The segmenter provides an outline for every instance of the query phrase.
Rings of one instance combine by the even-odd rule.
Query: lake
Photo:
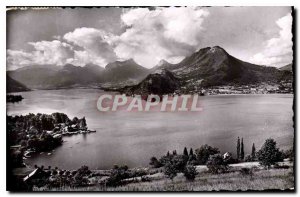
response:
[[[55,149],[50,156],[46,153],[35,156],[26,160],[26,164],[33,165],[55,166],[66,169],[76,169],[83,165],[87,165],[93,169],[109,169],[115,164],[126,164],[130,167],[147,166],[152,156],[160,157],[168,151],[176,150],[180,154],[185,147],[195,149],[206,143],[219,148],[222,153],[229,151],[235,154],[237,136],[244,138],[245,154],[249,154],[254,142],[258,151],[266,138],[274,138],[281,149],[291,148],[294,134],[293,123],[293,95],[289,94],[249,95],[220,95],[199,97],[199,102],[203,110],[199,112],[128,112],[124,111],[114,112],[98,112],[97,107],[97,98],[105,92],[95,89],[65,89],[63,90],[39,90],[20,93],[24,98],[20,103],[7,103],[7,114],[16,115],[32,113],[48,113],[59,112],[66,113],[70,118],[86,116],[88,128],[98,132],[84,135],[65,136],[63,145]]]

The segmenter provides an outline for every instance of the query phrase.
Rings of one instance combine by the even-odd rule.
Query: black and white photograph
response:
[[[209,6],[85,7],[8,7],[6,14],[6,190],[13,192],[184,192],[250,192],[268,192],[272,191],[295,192],[295,152],[296,147],[295,130],[295,91],[296,87],[295,56],[295,8],[291,6]]]

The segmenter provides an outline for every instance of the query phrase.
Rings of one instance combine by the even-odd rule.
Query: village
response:
[[[202,96],[209,95],[230,94],[292,94],[293,92],[293,85],[291,81],[282,81],[279,83],[261,83],[257,84],[239,85],[228,85],[214,86],[207,88],[203,88],[197,84],[198,81],[194,82],[196,83],[191,83],[186,86],[182,87],[180,90],[176,90],[175,92],[176,94],[185,93],[193,93],[197,92],[198,94]]]

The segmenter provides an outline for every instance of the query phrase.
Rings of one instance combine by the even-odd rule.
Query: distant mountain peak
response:
[[[157,67],[158,67],[162,66],[166,64],[170,64],[170,63],[163,59],[162,59],[158,62]]]
[[[165,74],[169,73],[171,72],[166,69],[163,68],[155,70],[152,74],[167,75]]]
[[[104,70],[105,69],[101,66],[91,63],[87,64],[82,68],[85,68],[89,70],[100,71]]]
[[[166,69],[159,69],[152,73],[150,74],[143,80],[138,84],[134,86],[128,87],[122,90],[122,92],[130,95],[135,94],[145,95],[152,94],[158,94],[160,95],[168,93],[174,93],[174,92],[179,86],[179,82],[178,78],[174,76],[172,72],[171,72]]]
[[[72,64],[66,64],[62,67],[67,69],[70,68],[74,68],[78,67]]]
[[[134,63],[137,64],[133,58],[131,58],[129,59],[122,62]]]
[[[214,47],[210,47],[209,52],[214,53],[219,52],[223,52],[227,53],[224,49],[219,46],[212,46]]]
[[[131,59],[126,60],[122,61],[118,61],[112,62],[106,65],[105,69],[114,69],[119,67],[130,66],[142,67],[138,64],[131,58]]]

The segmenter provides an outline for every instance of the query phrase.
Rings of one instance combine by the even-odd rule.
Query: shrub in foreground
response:
[[[114,187],[118,186],[122,184],[122,180],[128,178],[129,178],[129,174],[128,167],[126,165],[122,166],[120,166],[120,167],[116,165],[111,171],[111,174],[107,181],[107,185],[109,186],[113,186]]]
[[[253,174],[253,169],[251,168],[241,168],[240,170],[240,174],[244,176],[252,176]]]
[[[276,147],[276,141],[273,139],[267,139],[260,150],[258,151],[257,156],[259,163],[264,166],[268,168],[270,168],[270,167],[278,162],[283,161],[283,155],[281,151]]]
[[[203,165],[205,165],[207,162],[210,156],[216,154],[220,153],[220,151],[216,148],[210,146],[206,144],[204,145],[203,145],[198,149],[196,149],[196,157],[198,164]]]
[[[198,173],[197,174],[196,167],[192,165],[186,165],[186,166],[184,170],[184,176],[185,176],[187,180],[192,181],[193,181]]]
[[[214,154],[216,155],[211,155],[208,160],[207,162],[207,166],[209,170],[209,172],[213,173],[214,174],[223,173],[227,171],[228,169],[228,165],[223,159],[222,155],[220,154]]]

